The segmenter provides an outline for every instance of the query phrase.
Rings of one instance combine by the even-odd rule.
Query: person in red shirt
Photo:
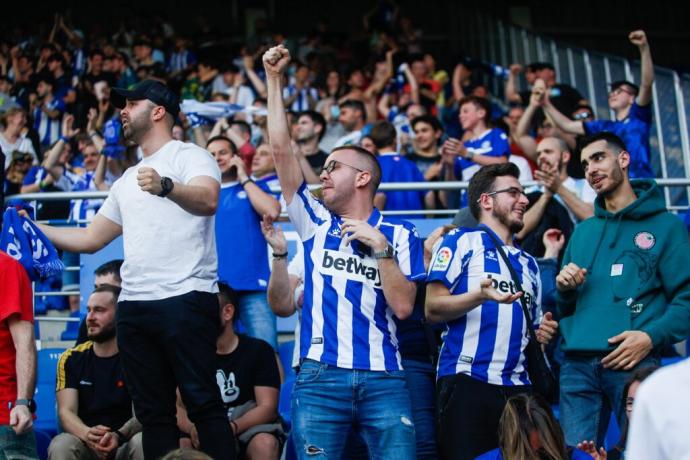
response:
[[[35,388],[37,355],[34,336],[32,296],[31,285],[27,274],[19,262],[0,250],[0,327],[0,458],[37,458],[36,443],[32,429],[33,417],[36,407],[32,398]]]

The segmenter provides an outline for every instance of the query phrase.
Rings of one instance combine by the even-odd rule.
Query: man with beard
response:
[[[602,132],[586,140],[580,155],[586,178],[597,194],[594,206],[594,216],[577,226],[565,251],[562,269],[556,280],[558,292],[557,301],[561,320],[565,357],[560,374],[560,398],[561,420],[567,443],[573,445],[584,440],[595,440],[601,447],[612,410],[621,426],[626,417],[623,390],[631,373],[638,368],[659,363],[659,349],[687,338],[690,331],[690,248],[686,231],[681,220],[667,211],[662,193],[653,180],[629,180],[631,156],[622,140],[613,133]]]
[[[541,315],[541,291],[539,270],[535,259],[513,244],[513,235],[521,229],[528,201],[518,180],[519,168],[511,163],[483,166],[470,180],[468,191],[470,211],[479,222],[478,228],[457,228],[446,235],[433,256],[427,280],[425,312],[427,320],[446,323],[437,371],[440,457],[447,459],[471,459],[498,446],[498,425],[507,397],[530,391],[530,382],[525,365],[525,348],[528,342],[527,328],[539,326],[537,336],[540,342],[548,343],[558,326],[549,313]],[[508,269],[493,240],[500,241],[522,283],[523,290],[519,292]],[[535,324],[526,324],[519,297],[523,297]]]
[[[220,170],[208,152],[197,146],[172,140],[172,128],[179,109],[177,97],[159,81],[145,80],[129,90],[114,88],[110,99],[120,108],[125,138],[141,148],[143,158],[138,165],[130,168],[113,184],[108,197],[87,228],[59,228],[41,225],[41,229],[58,248],[74,252],[96,252],[122,233],[125,261],[121,269],[122,291],[118,308],[118,344],[128,386],[138,418],[143,426],[143,445],[145,458],[157,458],[178,447],[178,434],[175,415],[177,386],[198,430],[202,450],[216,459],[234,458],[233,440],[215,384],[214,363],[215,340],[219,328],[214,221],[220,186]]]
[[[121,366],[116,337],[116,306],[120,289],[109,284],[95,289],[88,301],[87,314],[88,341],[64,352],[58,363],[56,393],[59,418],[63,431],[50,442],[49,459],[95,459],[109,457],[119,459],[143,459],[141,440],[141,426],[133,416],[131,397],[125,385],[125,377]]]
[[[323,201],[315,199],[308,190],[298,161],[291,149],[290,135],[281,92],[283,73],[291,58],[285,46],[279,45],[268,50],[262,57],[267,76],[269,137],[278,175],[290,218],[304,246],[305,289],[301,320],[300,349],[301,367],[294,387],[292,404],[293,437],[299,459],[319,457],[340,458],[344,452],[348,432],[355,431],[378,458],[402,460],[415,458],[415,434],[409,394],[397,345],[394,316],[404,319],[412,313],[416,291],[415,282],[424,278],[423,256],[420,239],[414,227],[409,223],[388,221],[373,205],[373,197],[380,182],[381,172],[375,157],[369,151],[357,146],[343,146],[331,152],[320,175]]]
[[[555,137],[547,137],[539,142],[536,150],[539,169],[534,173],[541,185],[539,189],[528,195],[531,204],[524,216],[524,227],[516,236],[521,242],[522,247],[531,254],[538,257],[543,256],[545,248],[542,241],[543,233],[550,228],[559,228],[563,233],[567,243],[573,228],[579,222],[593,216],[593,204],[596,194],[584,179],[574,179],[568,175],[568,166],[571,156],[570,152],[565,141]]]

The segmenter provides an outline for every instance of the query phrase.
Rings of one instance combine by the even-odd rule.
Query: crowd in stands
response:
[[[660,357],[674,354],[673,345],[690,335],[690,245],[681,221],[668,213],[655,181],[649,140],[654,71],[649,43],[643,30],[626,37],[640,52],[639,85],[629,81],[610,82],[609,105],[615,119],[600,121],[578,89],[558,82],[553,65],[545,61],[510,65],[502,97],[488,92],[485,64],[466,57],[445,71],[423,47],[422,34],[408,18],[377,12],[366,17],[368,47],[364,53],[323,25],[295,40],[276,32],[253,37],[240,46],[225,44],[221,35],[182,36],[167,22],[123,24],[117,31],[86,30],[58,13],[48,36],[4,37],[0,41],[0,148],[4,156],[4,194],[107,191],[151,155],[131,132],[153,128],[153,121],[132,114],[131,100],[148,99],[172,115],[171,138],[203,148],[215,161],[219,173],[217,205],[212,206],[215,244],[204,247],[217,258],[219,336],[215,343],[215,378],[238,456],[250,459],[278,459],[290,436],[297,458],[323,458],[334,452],[345,458],[619,459],[674,458],[675,439],[651,454],[633,404],[641,382],[652,374],[641,410],[650,425],[661,422],[653,403],[663,390],[680,389],[664,374],[655,379]],[[63,353],[57,368],[56,397],[61,433],[50,442],[49,458],[144,458],[151,422],[137,420],[144,388],[123,371],[119,356],[135,356],[132,324],[118,341],[116,311],[125,304],[131,315],[137,301],[130,296],[118,305],[121,281],[138,273],[133,267],[121,277],[119,260],[99,268],[93,293],[82,293],[87,305],[75,346]],[[36,219],[86,229],[96,215],[114,216],[110,200],[36,201]],[[525,354],[527,328],[533,328],[560,383],[560,423],[545,396],[532,392]],[[165,458],[203,458],[195,404],[179,381],[175,406],[180,449]],[[29,320],[23,294],[0,292],[0,353],[17,331],[13,319]],[[292,369],[283,369],[278,356],[277,316],[289,316],[299,313]],[[443,225],[423,239],[406,219],[424,219],[429,210],[458,210],[452,225]],[[378,183],[469,181],[469,189],[381,191]],[[282,382],[297,371],[291,433],[277,412]],[[61,278],[36,282],[36,290],[78,291],[78,272],[66,271]],[[26,287],[11,260],[0,252],[0,283]],[[0,417],[0,425],[18,426],[13,411],[31,397],[20,389]],[[290,254],[281,226],[287,215],[301,238],[297,254]],[[604,437],[611,413],[623,429],[619,443],[604,450]],[[66,304],[54,299],[37,299],[37,304],[79,313],[79,295],[68,295]],[[60,255],[67,266],[78,265],[78,252],[66,244]],[[161,177],[162,198],[173,189],[172,179]],[[353,177],[351,191],[338,183],[346,173]],[[524,189],[521,184],[534,179],[539,185]],[[322,185],[312,196],[306,185]],[[22,417],[17,434],[27,433]],[[357,387],[358,375],[370,385]]]

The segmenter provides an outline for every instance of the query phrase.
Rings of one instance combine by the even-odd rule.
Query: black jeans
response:
[[[531,391],[531,387],[521,386],[506,386],[492,385],[463,374],[442,377],[437,383],[438,397],[438,417],[439,449],[441,459],[471,460],[483,453],[498,447],[498,433],[499,421],[507,399],[515,395]]]
[[[196,425],[202,450],[216,460],[225,459],[235,459],[234,440],[215,380],[215,364],[216,340],[220,330],[219,304],[215,294],[194,291],[183,295],[153,301],[122,301],[118,303],[117,320],[118,346],[128,388],[132,398],[136,416],[143,426],[143,451],[146,459],[156,459],[179,447],[178,430],[176,422],[176,386],[179,390],[190,419]]]

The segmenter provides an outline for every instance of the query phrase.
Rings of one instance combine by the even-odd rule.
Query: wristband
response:
[[[59,139],[60,140],[64,142],[64,143],[68,143],[69,141],[69,139],[68,138],[64,136],[60,136]]]
[[[99,136],[100,137],[98,132],[97,131],[93,131],[89,133],[89,137],[92,138]]]
[[[40,190],[44,190],[47,185],[44,181],[40,181],[39,184],[39,188]]]
[[[252,178],[248,178],[246,179],[239,184],[243,187],[249,182],[254,183],[254,180]]]
[[[128,440],[126,436],[119,430],[117,430],[113,433],[115,433],[118,439],[118,445],[121,446],[127,442]]]
[[[274,253],[272,253],[273,259],[280,259],[287,258],[288,254],[287,250],[286,252],[278,254]]]

